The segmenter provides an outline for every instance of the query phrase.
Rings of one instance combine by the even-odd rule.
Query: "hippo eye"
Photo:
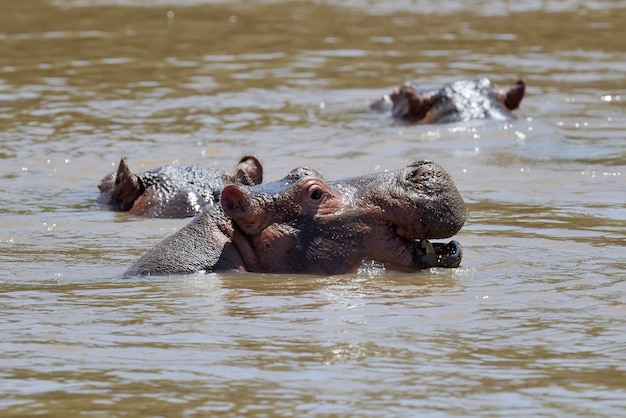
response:
[[[321,189],[319,188],[315,188],[311,191],[310,198],[313,200],[319,200],[322,196],[323,194]]]

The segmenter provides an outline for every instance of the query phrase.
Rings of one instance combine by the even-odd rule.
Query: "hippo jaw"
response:
[[[447,242],[433,242],[429,239],[412,239],[406,238],[396,232],[397,228],[392,224],[373,229],[369,235],[376,237],[385,237],[376,241],[384,241],[388,248],[380,249],[371,244],[363,256],[362,260],[370,260],[381,263],[391,269],[402,271],[414,271],[438,267],[447,268],[455,268],[460,265],[463,253],[461,245],[458,241],[454,240]]]
[[[418,242],[418,248],[422,251],[421,254],[416,252],[415,257],[415,265],[419,266],[423,269],[435,267],[455,268],[460,265],[462,258],[462,247],[455,239],[447,243],[432,243],[426,239]]]

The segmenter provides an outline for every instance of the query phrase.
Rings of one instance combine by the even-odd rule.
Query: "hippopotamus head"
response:
[[[219,200],[220,192],[224,185],[231,183],[254,185],[262,182],[263,170],[261,162],[254,156],[247,155],[243,157],[236,166],[234,175],[216,169],[198,165],[169,165],[137,174],[132,173],[125,158],[121,159],[117,171],[104,177],[98,186],[100,193],[96,201],[101,207],[116,211],[127,211],[134,215],[153,217],[178,218],[193,216],[200,212],[205,205],[214,203]]]
[[[245,238],[255,250],[256,262],[262,271],[284,271],[318,273],[341,273],[355,269],[363,259],[373,260],[397,269],[413,269],[435,266],[457,266],[460,261],[460,248],[450,256],[450,248],[444,248],[445,255],[432,256],[434,249],[426,240],[434,238],[446,238],[455,234],[465,222],[465,205],[449,175],[437,165],[422,160],[399,170],[327,183],[320,174],[312,170],[299,169],[291,173],[278,185],[258,187],[226,186],[222,192],[221,204],[224,211],[245,234]]]
[[[328,182],[315,170],[298,168],[279,181],[252,186],[233,184],[225,186],[221,193],[220,205],[206,209],[189,224],[157,246],[128,270],[127,275],[160,274],[233,269],[245,271],[283,273],[341,274],[355,270],[363,260],[372,260],[393,269],[412,271],[432,267],[457,267],[461,260],[461,247],[455,240],[448,243],[431,243],[429,239],[439,239],[453,236],[464,224],[466,214],[465,205],[450,176],[437,164],[427,161],[420,161],[398,170]]]
[[[505,91],[500,89],[487,78],[482,77],[474,80],[461,80],[444,86],[440,88],[418,89],[410,83],[405,83],[371,105],[371,109],[380,110],[390,109],[392,118],[411,123],[423,124],[467,121],[475,119],[489,119],[506,120],[513,116],[511,112],[519,107],[525,92],[525,84],[522,79]]]

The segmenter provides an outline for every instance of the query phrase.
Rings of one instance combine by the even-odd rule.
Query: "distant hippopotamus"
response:
[[[441,239],[451,237],[461,229],[467,216],[465,204],[452,179],[440,166],[429,161],[419,161],[398,170],[327,182],[318,172],[305,167],[292,170],[283,180],[252,186],[233,184],[223,187],[219,205],[208,206],[188,224],[141,257],[124,275],[132,276],[231,270],[276,273],[340,274],[356,270],[363,260],[372,260],[392,269],[412,271],[433,267],[457,267],[461,261],[462,253],[460,245],[455,240],[448,243],[431,243],[428,239]]]
[[[207,205],[212,205],[219,200],[221,190],[226,184],[236,183],[251,186],[262,182],[263,170],[261,163],[255,156],[245,156],[239,162],[233,175],[219,170],[199,165],[169,165],[135,175],[130,171],[125,158],[121,159],[117,171],[104,177],[98,186],[100,193],[97,199],[99,205],[115,211],[127,211],[134,215],[162,218],[182,218],[196,215]]]
[[[428,124],[458,122],[480,119],[506,120],[513,117],[511,112],[519,107],[525,92],[525,84],[522,79],[505,91],[500,89],[487,78],[482,77],[472,80],[460,80],[439,88],[416,88],[410,83],[406,83],[393,90],[390,94],[384,96],[370,105],[371,110],[382,112],[390,112],[393,119],[416,124]]]

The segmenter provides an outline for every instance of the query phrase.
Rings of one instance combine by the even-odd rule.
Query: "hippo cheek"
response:
[[[254,249],[260,265],[264,271],[279,272],[284,272],[297,271],[303,269],[297,267],[303,264],[304,258],[300,250],[300,245],[298,245],[298,238],[299,230],[286,224],[272,224],[258,233],[252,239]]]
[[[105,176],[98,185],[98,188],[101,192],[108,191],[110,192],[112,190],[115,180],[115,175],[111,173]]]
[[[101,184],[102,185],[99,185],[101,191],[100,192],[97,198],[96,202],[99,204],[104,205],[108,205],[112,208],[114,208],[112,196],[112,190],[110,187],[106,189],[106,186]]]
[[[378,245],[372,245],[370,258],[375,261],[383,263],[387,265],[391,265],[399,269],[414,270],[413,251],[414,244],[412,240],[406,239],[396,233],[394,227],[390,227],[382,234],[371,234],[378,237],[377,240]]]

